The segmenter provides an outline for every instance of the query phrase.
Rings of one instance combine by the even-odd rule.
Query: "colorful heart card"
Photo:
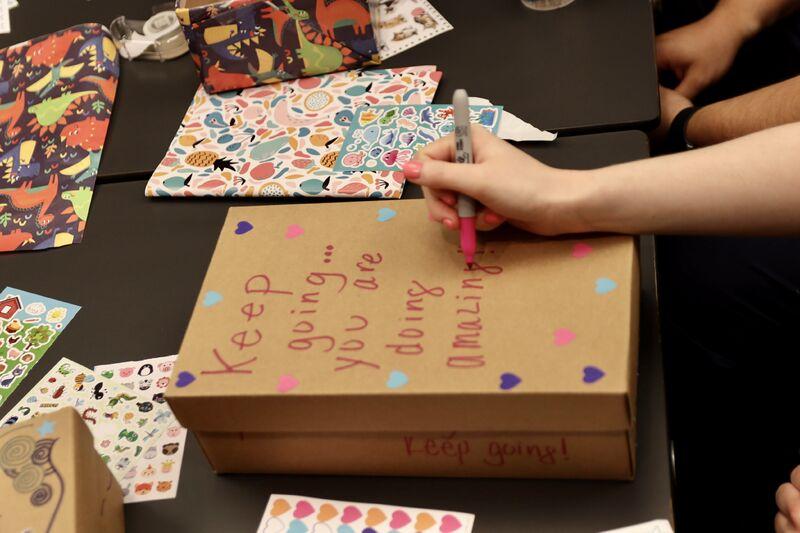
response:
[[[258,529],[258,533],[299,532],[321,532],[354,533],[358,532],[383,533],[417,533],[421,532],[462,533],[471,533],[475,518],[473,514],[457,512],[322,499],[293,495],[273,494],[270,498]]]
[[[152,400],[152,395],[142,391],[130,389],[67,358],[62,358],[29,392],[7,415],[3,422],[5,426],[68,406],[75,408],[92,432],[96,449],[118,481],[122,486],[136,465],[139,457],[148,455],[155,447],[161,432],[174,423],[174,418],[164,404]]]
[[[147,184],[146,196],[238,196],[399,198],[405,181],[401,173],[388,171],[344,173],[333,170],[345,135],[358,108],[386,104],[430,104],[442,75],[432,65],[405,68],[350,71],[300,79],[237,91],[209,95],[200,87],[167,153]]]
[[[17,289],[7,287],[0,295],[0,407],[4,403],[78,312],[79,306],[41,296]]]
[[[358,170],[371,171],[400,171],[404,163],[412,159],[416,151],[427,144],[454,131],[453,108],[449,105],[402,105],[398,106],[372,106],[358,109],[343,142],[343,146],[333,170],[342,172]],[[470,106],[470,121],[485,127],[493,133],[497,133],[502,113],[502,106]]]
[[[127,471],[121,484],[125,503],[176,498],[187,431],[177,422],[164,398],[164,393],[170,381],[176,355],[141,360],[96,366],[94,371],[104,378],[114,380],[133,391],[143,395],[169,413],[167,426],[153,444],[148,445],[146,451],[138,457],[134,467]]]

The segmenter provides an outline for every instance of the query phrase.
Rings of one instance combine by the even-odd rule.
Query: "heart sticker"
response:
[[[220,302],[223,298],[221,294],[215,291],[207,291],[203,298],[202,305],[205,307],[210,307]]]
[[[317,515],[317,521],[324,522],[338,515],[338,512],[334,506],[328,503],[324,503],[326,504],[321,505],[320,509]]]
[[[365,521],[366,525],[371,526],[375,526],[380,524],[386,519],[386,515],[378,508],[370,508],[367,513]]]
[[[296,224],[292,224],[287,227],[285,235],[286,239],[293,239],[303,234],[305,230],[300,226]]]
[[[384,207],[378,210],[378,215],[377,220],[380,222],[385,222],[395,217],[397,213],[393,209]]]
[[[560,328],[554,331],[554,344],[557,346],[563,346],[568,344],[575,339],[575,334],[570,330],[566,328]]]
[[[178,378],[175,382],[176,387],[182,388],[187,386],[196,380],[196,377],[191,373],[187,371],[182,371],[178,374]]]
[[[240,221],[237,225],[235,232],[235,234],[240,235],[246,234],[253,229],[253,225],[247,221]]]
[[[500,388],[503,390],[510,390],[514,388],[522,382],[521,378],[515,374],[507,372],[500,375]]]
[[[414,527],[416,531],[423,531],[430,528],[436,524],[436,522],[431,515],[425,512],[421,512],[417,517]]]
[[[407,513],[402,510],[397,510],[392,513],[392,519],[389,525],[393,529],[399,530],[411,522],[411,518],[409,517]]]
[[[344,508],[342,515],[342,523],[348,524],[355,521],[359,519],[362,515],[361,511],[357,507],[349,505]]]
[[[281,393],[286,393],[290,391],[299,385],[299,381],[291,375],[286,374],[280,376],[278,382],[277,390]]]
[[[304,518],[308,516],[314,512],[314,507],[308,502],[304,500],[300,500],[296,505],[293,515],[296,518]]]
[[[450,533],[459,529],[462,525],[458,519],[455,516],[447,514],[442,518],[442,522],[439,529],[443,533]]]
[[[296,519],[291,521],[287,530],[287,533],[307,533],[309,530],[307,526],[299,519]]]
[[[408,383],[408,376],[404,372],[395,370],[390,373],[389,378],[386,383],[387,387],[394,389],[402,387]]]
[[[602,295],[610,292],[617,288],[616,282],[608,278],[600,278],[596,279],[595,284],[595,292]]]
[[[341,524],[337,529],[337,533],[355,533],[353,529],[348,525],[344,524]]]
[[[290,504],[286,500],[281,498],[275,501],[272,508],[270,512],[271,516],[276,517],[281,515],[290,509]]]
[[[584,243],[580,242],[581,243],[577,243],[573,246],[572,253],[572,257],[577,258],[582,258],[588,256],[592,251],[592,247]]]
[[[590,365],[583,368],[583,381],[588,384],[591,384],[597,382],[605,376],[605,372],[599,368],[595,366]]]

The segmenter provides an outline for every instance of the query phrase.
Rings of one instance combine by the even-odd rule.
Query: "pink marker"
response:
[[[470,129],[468,95],[464,89],[457,89],[453,96],[453,102],[456,150],[455,157],[456,163],[473,163],[473,158]],[[474,200],[467,195],[459,194],[457,200],[457,208],[460,224],[460,243],[468,268],[473,267],[477,244],[475,222],[476,213]]]

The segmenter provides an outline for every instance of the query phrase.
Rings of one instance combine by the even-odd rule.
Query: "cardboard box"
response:
[[[74,409],[67,407],[2,429],[0,433],[0,531],[17,532],[23,531],[61,533],[79,533],[99,531],[110,533],[124,531],[122,491],[111,473],[95,450],[91,433]]]
[[[424,200],[382,202],[230,208],[181,349],[167,398],[181,424],[194,431],[213,467],[220,472],[254,472],[630,479],[634,475],[636,362],[639,286],[636,247],[632,237],[615,236],[576,240],[542,240],[517,232],[486,235],[476,269],[466,270],[454,235],[428,222]]]

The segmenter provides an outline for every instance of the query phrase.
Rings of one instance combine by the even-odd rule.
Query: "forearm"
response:
[[[700,109],[695,113],[687,124],[686,137],[695,146],[707,146],[736,138],[765,129],[793,122],[800,121],[800,76],[727,100],[720,101]]]
[[[773,235],[800,234],[800,176],[797,171],[800,166],[800,122],[757,133],[719,145],[683,153],[622,164],[595,170],[585,174],[588,192],[577,203],[578,216],[584,221],[584,230],[625,233],[639,233]]]
[[[743,39],[749,39],[774,22],[798,9],[800,3],[796,0],[720,0],[709,17],[723,20],[727,24],[733,24],[740,33]]]

